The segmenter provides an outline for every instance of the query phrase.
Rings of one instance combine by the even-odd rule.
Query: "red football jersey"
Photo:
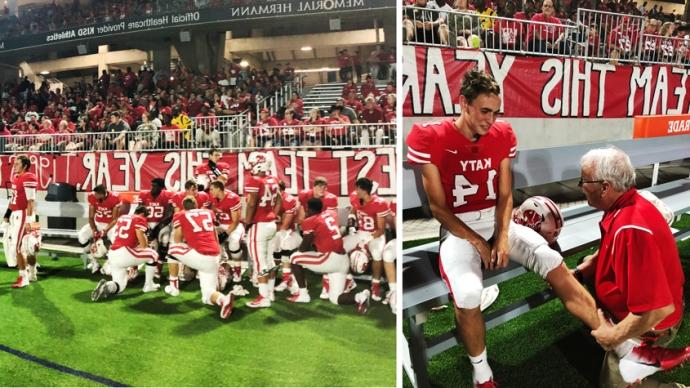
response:
[[[324,196],[321,198],[323,205],[323,210],[336,210],[338,206],[338,197],[330,192],[326,192]],[[298,195],[299,201],[303,208],[307,209],[307,201],[315,196],[313,194],[313,189],[305,189],[300,191]]]
[[[209,183],[215,180],[221,175],[225,175],[229,180],[230,172],[230,168],[228,164],[224,162],[218,162],[215,169],[211,169],[208,164],[204,164],[196,167],[194,172],[194,176],[205,175],[209,178]]]
[[[258,196],[257,206],[252,220],[248,222],[274,222],[277,218],[274,210],[279,192],[278,179],[272,176],[257,177],[252,175],[248,177],[245,184],[245,194],[252,193],[256,193]]]
[[[123,247],[135,248],[139,246],[139,242],[136,233],[136,229],[146,232],[148,228],[147,222],[145,218],[139,215],[123,215],[119,217],[115,227],[115,240],[110,249],[113,250]]]
[[[285,214],[293,214],[293,221],[289,226],[291,229],[294,228],[294,223],[295,225],[297,211],[300,205],[295,197],[283,191],[281,194],[282,201],[281,206],[281,216]]]
[[[187,193],[184,191],[175,193],[171,196],[170,203],[179,211],[183,210],[183,201],[186,196],[187,198]],[[197,208],[201,208],[204,207],[209,208],[210,202],[208,194],[204,192],[198,192],[195,196],[197,203]]]
[[[336,218],[336,212],[331,210],[326,210],[319,214],[306,218],[302,224],[303,235],[313,234],[313,242],[318,252],[325,253],[331,252],[344,253],[343,243]]]
[[[225,190],[225,195],[223,199],[219,200],[214,197],[211,197],[211,203],[213,211],[217,214],[219,222],[224,225],[230,225],[232,221],[231,213],[241,209],[241,205],[240,198],[237,194],[229,190]]]
[[[163,218],[165,209],[170,202],[173,194],[163,189],[160,194],[155,199],[149,190],[140,192],[135,203],[147,207],[148,213],[147,222],[152,223],[159,223]]]
[[[87,200],[90,206],[94,206],[96,211],[94,218],[95,222],[104,223],[110,223],[112,219],[113,215],[113,209],[121,203],[121,201],[118,194],[113,192],[106,192],[106,196],[101,202],[96,198],[93,192],[88,195]]]
[[[213,211],[209,209],[194,209],[181,211],[175,214],[173,218],[173,226],[176,228],[181,228],[185,243],[202,255],[215,256],[220,254],[220,249],[213,223],[214,223],[215,215]]]
[[[448,207],[455,214],[488,208],[496,205],[498,186],[498,167],[504,158],[515,158],[517,143],[515,135],[510,124],[497,120],[486,134],[473,143],[456,129],[453,118],[441,122],[414,124],[406,140],[408,147],[407,160],[412,164],[420,165],[432,163],[439,169]]]
[[[37,178],[33,173],[25,172],[19,175],[15,175],[12,179],[12,191],[13,193],[9,207],[12,211],[21,210],[26,210],[28,205],[27,190],[33,193],[32,198],[35,199],[35,194],[38,184]]]
[[[363,204],[358,199],[355,201],[351,201],[353,208],[356,212],[356,215],[358,220],[359,230],[368,232],[372,232],[376,231],[376,221],[378,217],[386,218],[390,213],[389,204],[385,199],[381,198],[374,194],[371,197],[369,202]]]

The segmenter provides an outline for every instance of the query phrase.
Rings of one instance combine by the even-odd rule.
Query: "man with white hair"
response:
[[[671,369],[690,358],[690,347],[675,349],[663,348],[674,338],[683,317],[683,294],[684,274],[675,240],[665,219],[656,207],[635,190],[635,171],[628,156],[621,150],[612,147],[590,150],[581,159],[581,176],[579,184],[590,206],[605,212],[599,226],[602,234],[599,250],[591,259],[578,266],[576,271],[581,277],[594,279],[594,290],[600,306],[599,314],[602,325],[591,333],[607,352],[601,373],[600,384],[604,387],[626,387],[658,371]]]

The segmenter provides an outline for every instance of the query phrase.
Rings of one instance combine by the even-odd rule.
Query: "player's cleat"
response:
[[[234,266],[232,269],[232,279],[233,283],[237,283],[241,282],[241,275],[242,271],[241,270],[241,266]]]
[[[365,314],[368,310],[370,302],[370,298],[371,294],[369,290],[363,290],[355,295],[355,301],[357,304],[357,312],[360,314]]]
[[[295,303],[308,303],[312,300],[307,292],[301,293],[303,292],[299,292],[295,294],[293,294],[286,299],[289,301]]]
[[[344,291],[344,293],[348,293],[355,289],[357,285],[353,278],[348,277],[346,280]]]
[[[101,299],[102,298],[106,298],[108,295],[108,293],[106,285],[107,281],[105,279],[101,279],[98,284],[97,286],[91,294],[91,300],[95,302]]]
[[[146,293],[154,292],[159,290],[160,288],[160,284],[154,283],[150,283],[152,284],[145,284],[143,288],[143,292]]]
[[[288,289],[289,289],[291,281],[289,282],[283,281],[277,286],[276,286],[274,290],[278,292],[282,292]]]
[[[247,303],[246,306],[250,307],[251,308],[261,308],[270,307],[271,303],[270,299],[262,297],[260,294],[257,298],[252,301]]]
[[[475,383],[475,387],[478,388],[498,388],[498,384],[492,379],[489,380],[482,383]]]
[[[164,289],[165,293],[172,296],[178,296],[180,292],[179,289],[179,288],[169,284]]]
[[[372,282],[371,293],[371,299],[375,301],[381,301],[382,299],[382,295],[381,284]]]
[[[13,288],[21,288],[29,286],[30,283],[28,278],[20,276],[16,279],[16,281],[10,286]]]
[[[221,303],[220,316],[222,319],[226,319],[228,317],[232,314],[233,305],[234,303],[234,296],[233,294],[229,294],[222,297],[223,299]]]
[[[686,362],[690,357],[690,347],[672,349],[653,345],[644,342],[633,348],[631,352],[620,360],[619,367],[621,375],[626,383],[632,384],[645,378],[659,371],[672,369]]]

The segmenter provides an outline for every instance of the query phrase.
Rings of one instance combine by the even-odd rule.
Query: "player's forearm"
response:
[[[27,205],[27,211],[26,209],[27,216],[32,216],[34,215],[34,211],[35,201],[33,200],[28,200]]]
[[[639,315],[630,313],[626,318],[614,326],[614,329],[616,333],[617,343],[621,343],[625,340],[641,336],[643,334],[651,330],[668,315],[674,312],[675,309],[673,304],[657,309],[651,310]]]

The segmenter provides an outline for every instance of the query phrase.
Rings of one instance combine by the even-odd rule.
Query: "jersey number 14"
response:
[[[464,175],[455,175],[455,186],[452,191],[452,193],[455,199],[452,207],[458,207],[468,203],[466,199],[467,196],[474,195],[478,192],[479,185],[473,184],[467,180]],[[488,194],[485,199],[487,200],[496,199],[496,195],[493,182],[497,174],[496,170],[488,170],[487,188]]]

